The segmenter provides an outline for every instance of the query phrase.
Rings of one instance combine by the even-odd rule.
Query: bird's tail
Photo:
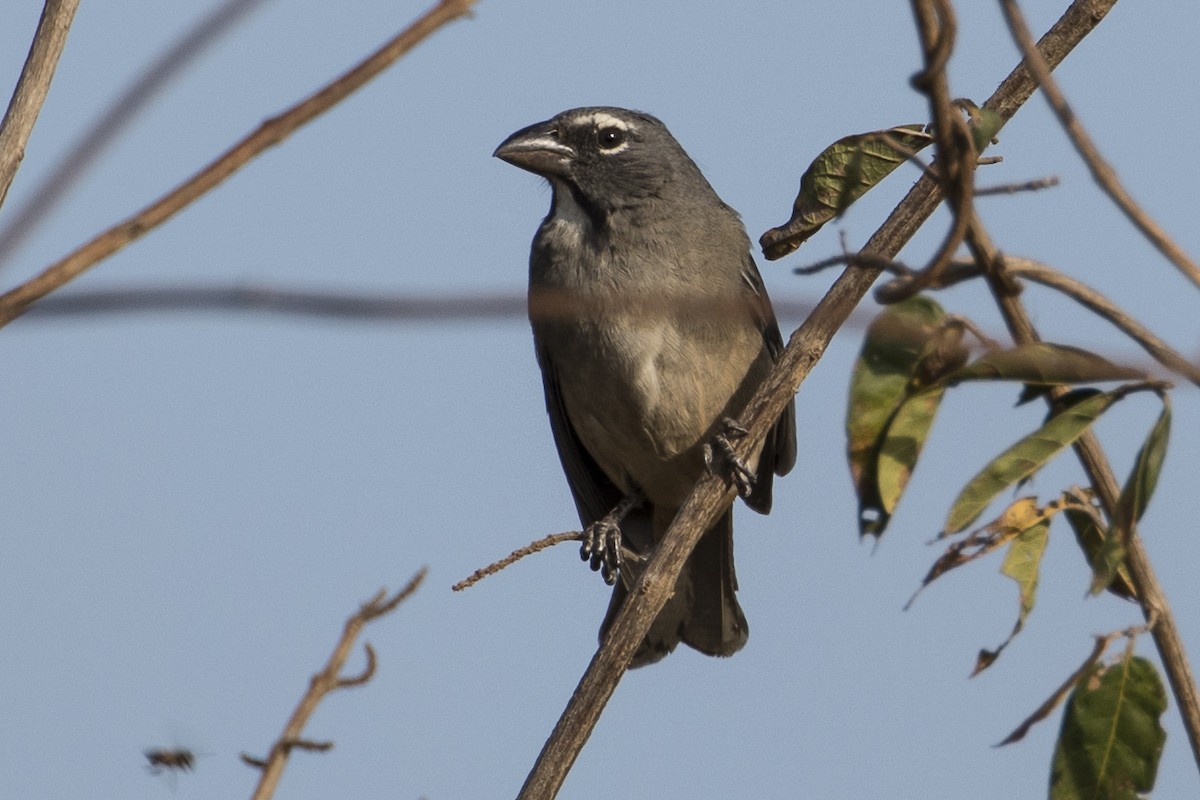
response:
[[[737,585],[733,562],[732,509],[729,509],[701,538],[677,581],[674,593],[652,624],[650,630],[633,657],[630,667],[635,668],[659,661],[682,642],[707,655],[728,656],[742,649],[748,637],[748,624],[735,596]],[[628,564],[615,588],[599,634],[603,638],[640,573],[636,566]],[[627,536],[636,546],[649,541],[643,532],[650,520],[648,514],[639,518],[627,518],[623,527]],[[650,552],[649,547],[639,547],[645,554]]]

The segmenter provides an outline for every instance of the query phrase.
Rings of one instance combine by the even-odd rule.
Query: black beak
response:
[[[560,141],[557,128],[548,121],[535,124],[513,133],[496,149],[493,155],[513,165],[547,178],[552,176],[567,177],[575,151]]]

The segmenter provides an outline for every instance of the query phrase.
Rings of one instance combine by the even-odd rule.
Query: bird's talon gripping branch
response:
[[[735,452],[731,441],[744,437],[749,433],[738,421],[725,416],[721,421],[721,428],[713,438],[712,442],[705,445],[704,456],[706,465],[711,473],[721,475],[734,484],[739,495],[744,499],[751,494],[756,478],[755,474]]]
[[[640,491],[634,491],[622,499],[620,503],[606,515],[586,527],[580,551],[581,560],[588,561],[592,571],[600,571],[603,579],[607,585],[613,585],[623,565],[622,535],[620,525],[625,516],[632,510],[642,504],[644,498]]]
[[[613,585],[622,566],[621,529],[610,513],[587,527],[584,532],[584,537],[580,553],[582,560],[588,561],[591,569],[600,572],[606,584]]]

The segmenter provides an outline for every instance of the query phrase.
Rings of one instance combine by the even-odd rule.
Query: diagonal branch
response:
[[[587,669],[519,793],[520,800],[546,800],[555,797],[655,615],[665,604],[686,559],[711,521],[732,502],[734,491],[714,476],[705,476],[697,485],[650,560]],[[809,318],[793,333],[781,358],[739,418],[749,434],[738,442],[741,454],[749,453],[761,441],[837,332],[883,270],[879,267],[850,265],[836,281]],[[924,175],[871,238],[863,251],[873,258],[892,259],[929,217],[942,199],[935,181]],[[1048,63],[1056,66],[1098,23],[1117,0],[1076,0],[1037,45]],[[1009,75],[985,105],[1007,122],[1037,87],[1029,73],[1020,65]]]
[[[68,189],[138,113],[193,60],[263,0],[226,0],[223,4],[209,13],[142,71],[141,75],[119,96],[31,193],[29,197],[0,230],[0,264],[4,263],[62,197]]]
[[[372,79],[443,25],[468,14],[475,0],[441,0],[406,29],[356,66],[315,93],[281,114],[268,120],[182,184],[132,216],[106,230],[20,286],[0,296],[0,327],[16,318],[32,303],[76,277],[87,269],[162,223],[223,181],[270,146],[278,144],[300,127],[326,111]]]
[[[312,677],[308,689],[293,712],[280,736],[272,746],[265,760],[242,754],[242,761],[262,771],[252,800],[265,800],[273,796],[292,749],[322,752],[333,748],[333,742],[316,742],[302,738],[304,728],[323,698],[336,690],[361,686],[373,676],[376,666],[376,658],[373,648],[366,643],[367,666],[358,676],[342,677],[341,672],[359,635],[367,623],[392,611],[418,589],[428,570],[422,567],[402,589],[389,599],[382,589],[345,622],[342,635],[323,669]]]
[[[80,0],[47,0],[26,61],[0,128],[0,207],[4,203],[8,190],[23,159],[26,145],[46,97]]]
[[[1038,56],[1028,28],[1014,0],[1001,0],[1003,11],[1015,41],[1025,56],[1025,63],[1033,73],[1048,102],[1068,136],[1088,167],[1095,181],[1134,225],[1162,254],[1194,283],[1200,286],[1200,267],[1186,253],[1136,202],[1121,183],[1114,169],[1108,164],[1067,103],[1043,59]]]

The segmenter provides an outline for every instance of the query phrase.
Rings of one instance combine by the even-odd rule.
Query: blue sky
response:
[[[382,585],[396,589],[424,564],[431,572],[418,596],[367,630],[381,663],[370,686],[327,698],[307,732],[337,748],[292,758],[278,797],[512,797],[592,655],[608,591],[568,545],[530,558],[460,595],[448,586],[517,546],[578,524],[550,437],[527,324],[522,317],[414,323],[339,321],[250,313],[177,313],[19,320],[1,332],[0,500],[6,513],[0,553],[1,794],[7,797],[203,797],[248,795],[256,777],[235,756],[265,751],[335,642],[345,617]],[[647,110],[664,120],[755,238],[787,218],[801,172],[824,145],[846,134],[927,119],[926,103],[907,86],[919,58],[907,3],[611,4],[484,1],[361,92],[272,150],[166,225],[98,266],[66,291],[153,285],[243,285],[399,294],[521,293],[530,239],[550,200],[544,183],[490,157],[510,132],[572,106],[607,103]],[[1053,527],[1036,607],[1023,633],[985,675],[967,680],[977,649],[1000,643],[1017,615],[1017,590],[990,560],[946,577],[901,611],[938,551],[927,546],[962,482],[1041,419],[1041,408],[1012,408],[1015,390],[980,386],[954,390],[884,542],[859,543],[842,431],[846,388],[861,329],[844,330],[798,394],[800,464],[779,484],[771,517],[737,511],[739,593],[753,632],[745,651],[725,661],[683,652],[625,677],[564,787],[562,797],[1034,797],[1044,793],[1058,715],[1010,748],[992,748],[1080,663],[1096,634],[1137,622],[1136,608],[1113,598],[1084,598],[1089,575],[1066,528]],[[178,182],[258,124],[341,72],[425,9],[421,4],[271,1],[213,47],[132,124],[0,270],[6,286],[25,278]],[[1158,0],[1120,5],[1059,71],[1064,91],[1130,189],[1192,255],[1200,254],[1195,201],[1200,165],[1190,151],[1200,9]],[[981,185],[1058,175],[1063,185],[1047,192],[981,200],[984,218],[1002,250],[1050,263],[1106,292],[1192,358],[1200,351],[1195,292],[1103,199],[1038,97],[1005,130]],[[15,210],[90,122],[164,47],[215,4],[84,3],[6,209]],[[1200,650],[1200,596],[1194,577],[1197,392],[1181,385],[1167,467],[1142,532],[1194,659]],[[789,259],[759,265],[775,301],[818,299],[831,276],[797,278],[790,268],[838,252],[838,230],[860,245],[916,176],[903,170]],[[994,3],[961,3],[952,92],[981,102],[1018,59]],[[1141,361],[1136,349],[1059,298],[1033,288],[1024,297],[1044,337]],[[1121,477],[1158,411],[1150,396],[1126,400],[1098,428]],[[1194,795],[1196,768],[1172,706],[1156,797]],[[9,8],[0,27],[0,76],[15,81],[40,8]],[[201,754],[196,770],[172,785],[143,771],[142,749],[186,745]],[[982,286],[961,286],[938,299],[997,334],[1003,329]],[[1040,474],[1029,489],[1045,500],[1083,477],[1068,455]],[[940,213],[901,255],[920,264],[945,232]],[[1028,4],[1033,29],[1045,30],[1064,4]]]

